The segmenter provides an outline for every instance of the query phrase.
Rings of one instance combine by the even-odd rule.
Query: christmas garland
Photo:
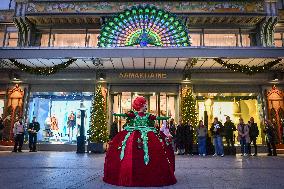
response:
[[[257,73],[261,73],[265,72],[269,70],[274,66],[278,64],[283,60],[281,59],[277,59],[273,61],[267,63],[261,66],[251,66],[235,64],[230,64],[226,62],[219,58],[214,58],[215,61],[224,67],[231,70],[235,72],[239,72],[244,73],[248,75],[252,75]]]
[[[13,59],[9,59],[13,64],[21,70],[30,74],[41,75],[46,75],[46,76],[57,73],[59,71],[64,69],[68,67],[76,61],[78,59],[70,59],[67,61],[59,64],[52,67],[34,67],[28,66],[17,61],[18,60]]]

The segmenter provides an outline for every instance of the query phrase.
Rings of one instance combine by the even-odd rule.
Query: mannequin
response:
[[[72,110],[69,116],[68,115],[68,120],[67,124],[68,128],[69,142],[72,142],[73,138],[73,131],[76,124],[76,117],[73,111]]]

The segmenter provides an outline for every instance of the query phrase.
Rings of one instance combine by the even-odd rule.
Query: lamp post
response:
[[[86,109],[83,103],[83,99],[80,103],[80,108],[77,110],[80,110],[81,119],[80,134],[81,135],[77,136],[77,153],[85,153],[85,130],[84,126],[85,120]]]

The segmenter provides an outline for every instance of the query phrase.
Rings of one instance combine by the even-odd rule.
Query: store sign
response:
[[[138,73],[134,72],[122,72],[119,74],[119,78],[124,79],[167,79],[167,73],[163,73],[159,72],[156,73],[152,72],[136,72]]]

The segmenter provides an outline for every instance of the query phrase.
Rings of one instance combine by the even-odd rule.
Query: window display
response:
[[[0,99],[0,116],[3,114],[4,110],[4,100]]]
[[[136,97],[139,96],[144,96],[148,105],[148,110],[151,114],[155,114],[161,116],[168,116],[177,120],[177,95],[162,92],[162,93],[151,92],[147,93],[133,92],[121,92],[123,93],[113,94],[112,97],[112,111],[116,113],[125,113],[131,110],[131,104]],[[125,119],[119,119],[119,130],[122,130],[123,126],[126,122]]]
[[[40,124],[42,129],[39,131],[38,140],[43,142],[52,143],[75,143],[80,131],[81,117],[79,109],[82,102],[86,108],[85,127],[85,133],[89,128],[89,122],[90,118],[89,114],[92,103],[92,93],[86,93],[32,93],[29,108],[29,115],[30,121],[34,115]]]
[[[201,94],[205,96],[198,96],[198,108],[199,120],[204,120],[204,111],[207,111],[208,121],[209,126],[213,122],[213,118],[218,117],[219,121],[223,123],[226,121],[226,116],[229,116],[234,124],[237,125],[239,122],[239,118],[243,118],[246,124],[252,116],[254,118],[260,131],[261,131],[261,108],[260,110],[261,105],[258,103],[258,99],[257,94],[252,93],[248,94],[242,93],[244,94],[234,93],[236,94],[230,93],[221,95],[216,93],[217,94]],[[262,138],[258,136],[257,141],[258,143],[262,143]]]

